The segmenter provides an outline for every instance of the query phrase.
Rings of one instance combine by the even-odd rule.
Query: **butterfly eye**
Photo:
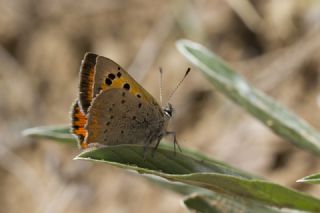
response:
[[[169,102],[168,106],[166,106],[163,110],[164,114],[169,118],[171,118],[173,116],[173,112],[174,110],[171,104]]]
[[[165,109],[164,112],[167,117],[171,118],[172,116],[172,111],[168,110]]]

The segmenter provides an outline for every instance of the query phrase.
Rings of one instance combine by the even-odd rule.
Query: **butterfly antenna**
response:
[[[172,97],[180,86],[183,81],[184,81],[186,77],[189,73],[191,70],[191,68],[189,67],[186,72],[184,76],[177,85],[175,89],[173,90],[168,99],[167,102],[169,102]]]
[[[162,107],[163,101],[163,90],[162,92],[163,88],[163,74],[162,67],[159,68],[160,74],[160,83],[159,81],[160,85],[160,104]]]

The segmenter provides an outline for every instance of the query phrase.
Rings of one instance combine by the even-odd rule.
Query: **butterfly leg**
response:
[[[147,137],[147,139],[144,144],[143,149],[143,155],[144,161],[146,159],[147,149],[149,146],[150,142],[152,138],[152,134],[149,134],[151,135]]]
[[[153,157],[154,153],[157,149],[164,134],[162,133],[160,133],[158,137],[156,145],[153,147],[152,151],[152,155]]]
[[[146,142],[143,147],[143,159],[146,160],[146,159],[147,154],[146,156],[147,152],[148,143]]]
[[[177,145],[180,152],[182,152],[182,150],[178,143],[176,135],[176,132],[168,131],[164,133],[166,134],[164,135],[173,135],[174,143],[174,150],[176,154],[176,145]]]

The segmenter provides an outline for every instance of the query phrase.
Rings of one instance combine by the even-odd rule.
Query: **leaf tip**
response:
[[[320,173],[315,173],[317,174],[313,174],[302,178],[296,181],[296,182],[303,183],[319,184],[320,182]]]
[[[80,153],[78,156],[77,154],[77,156],[72,159],[75,160],[89,160],[93,158],[88,157],[82,157]]]
[[[190,40],[184,39],[180,39],[176,41],[176,47],[181,53],[185,53],[188,52],[187,49],[188,46],[194,46],[196,43]]]
[[[34,128],[27,128],[29,129],[24,129],[21,133],[24,137],[31,136],[33,135],[35,131],[34,132]]]
[[[306,181],[304,180],[306,179],[302,178],[295,181],[298,183],[304,183]]]

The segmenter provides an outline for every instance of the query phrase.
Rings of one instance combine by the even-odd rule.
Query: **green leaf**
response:
[[[177,42],[177,47],[186,58],[203,72],[208,79],[218,90],[245,109],[272,130],[280,136],[295,144],[299,147],[320,155],[320,135],[318,131],[313,128],[303,120],[260,91],[256,89],[230,68],[218,57],[207,49],[199,44],[186,40],[181,40]]]
[[[210,201],[208,201],[208,199],[200,195],[193,195],[189,197],[188,197],[185,199],[183,201],[185,205],[188,209],[196,211],[198,213],[221,213],[226,212],[222,210],[224,209],[218,208],[221,206],[216,207],[216,205],[210,203]],[[226,207],[224,206],[223,206],[224,208]]]
[[[200,213],[223,213],[227,212],[232,213],[236,213],[240,212],[245,213],[276,213],[281,211],[260,205],[250,202],[246,200],[237,199],[224,196],[216,195],[213,197],[209,197],[197,194],[186,197],[183,201],[185,205],[188,209],[193,210]]]
[[[144,176],[147,180],[153,184],[160,186],[161,188],[165,188],[174,192],[178,193],[182,195],[199,194],[209,196],[213,196],[217,193],[215,193],[211,191],[200,187],[194,186],[188,184],[184,184],[180,182],[173,182],[158,176],[154,175],[144,175]]]
[[[154,175],[147,175],[146,178],[153,183],[162,187],[181,194],[184,195],[188,195],[183,201],[186,207],[197,212],[239,212],[241,209],[241,212],[256,213],[254,212],[265,213],[271,213],[282,212],[275,209],[254,201],[253,200],[243,199],[233,196],[228,196],[198,187],[190,185],[177,182],[172,182]]]
[[[297,182],[306,183],[316,184],[320,184],[320,173],[315,173],[317,174],[313,174],[305,177],[301,179],[297,180]]]
[[[66,125],[55,125],[51,126],[42,126],[26,129],[21,133],[25,136],[36,138],[40,138],[53,140],[59,142],[65,143],[69,143],[73,145],[76,145],[77,141],[75,137],[70,133],[70,126]]]
[[[127,169],[133,169],[145,174],[153,174],[153,177],[161,177],[178,182],[162,182],[163,187],[165,185],[172,190],[180,193],[187,194],[196,192],[206,196],[211,199],[217,196],[226,196],[222,194],[229,194],[246,199],[250,197],[251,201],[246,201],[250,206],[257,205],[257,201],[281,207],[285,207],[292,206],[292,208],[303,209],[312,211],[312,209],[320,209],[317,205],[314,207],[315,203],[314,198],[285,188],[275,184],[269,183],[271,186],[265,187],[266,182],[255,176],[250,175],[247,173],[231,167],[225,164],[208,158],[197,152],[183,148],[183,154],[179,153],[173,154],[172,145],[162,144],[153,157],[148,156],[144,160],[143,155],[142,147],[137,145],[125,145],[110,147],[104,149],[92,150],[80,154],[76,159],[81,159],[98,161],[102,159],[103,162]],[[76,140],[70,133],[69,126],[65,125],[57,126],[45,126],[28,129],[23,132],[24,135],[39,138],[45,138],[63,142],[68,142],[72,144],[76,144]],[[283,196],[285,191],[290,198],[291,193],[301,202],[291,206],[295,199],[287,201],[285,196],[279,200],[269,202],[270,197],[265,198],[261,195],[257,196],[253,193],[249,193],[255,186],[251,184],[256,182],[259,186],[259,180],[263,184],[256,188],[264,188],[271,191],[273,190]],[[198,176],[195,175],[200,175],[200,178],[213,175],[212,181],[219,180],[215,183],[208,183],[197,180]],[[240,182],[225,186],[219,182],[224,180],[233,177]],[[230,190],[230,186],[241,187],[237,190]],[[245,180],[250,180],[247,187]],[[248,188],[241,193],[242,188]],[[238,197],[232,197],[232,199],[238,200]],[[208,189],[213,190],[214,192],[207,190]],[[257,194],[265,194],[260,192]],[[311,201],[311,206],[308,205]],[[303,207],[305,205],[308,207]]]
[[[201,157],[201,155],[191,156],[187,153],[175,153],[169,145],[162,144],[152,158],[151,154],[147,155],[144,160],[143,153],[143,147],[138,145],[121,145],[89,150],[78,155],[75,159],[88,160],[110,164],[122,168],[136,171],[140,173],[159,176],[171,181],[175,181],[200,187],[219,193],[260,202],[267,205],[303,210],[320,212],[320,200],[310,196],[282,186],[256,178],[238,170],[207,158]]]

